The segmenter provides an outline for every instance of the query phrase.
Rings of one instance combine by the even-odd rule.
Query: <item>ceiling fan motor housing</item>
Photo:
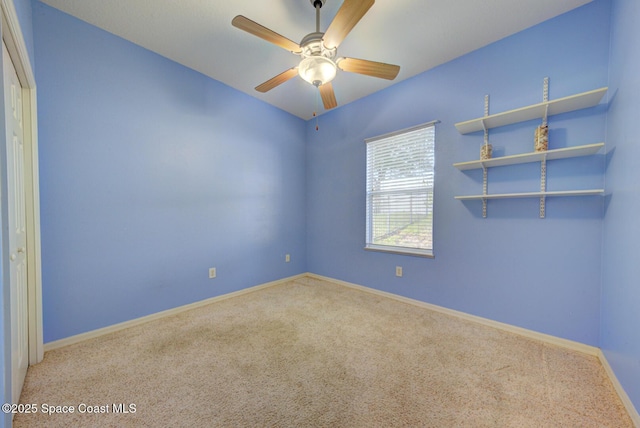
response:
[[[320,32],[315,32],[309,34],[304,37],[300,43],[300,46],[302,50],[301,55],[302,57],[317,56],[321,56],[332,59],[335,57],[337,49],[336,48],[330,49],[326,48],[323,43],[323,39],[324,33]]]

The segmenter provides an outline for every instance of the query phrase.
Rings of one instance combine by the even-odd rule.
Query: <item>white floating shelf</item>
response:
[[[485,160],[477,160],[452,164],[460,170],[479,169],[485,167],[493,167],[525,163],[538,162],[544,160],[550,160],[577,157],[597,154],[596,153],[606,144],[602,143],[593,144],[550,150],[543,152],[533,152],[494,158]]]
[[[487,129],[493,128],[544,117],[546,109],[548,108],[547,115],[554,115],[573,111],[595,106],[601,101],[608,88],[604,87],[598,89],[562,98],[512,110],[500,113],[482,117],[463,122],[456,123],[455,126],[461,134],[466,134]]]
[[[512,193],[502,194],[473,195],[465,196],[455,196],[455,199],[462,200],[471,200],[494,199],[523,198],[557,197],[564,196],[600,196],[604,195],[604,189],[592,189],[588,190],[555,191],[541,192]]]

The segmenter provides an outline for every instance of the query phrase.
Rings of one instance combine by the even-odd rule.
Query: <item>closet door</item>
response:
[[[5,122],[6,130],[8,208],[10,275],[11,332],[12,402],[18,403],[28,365],[28,312],[27,289],[26,217],[25,206],[23,126],[22,109],[22,89],[7,49],[3,41],[3,61]]]

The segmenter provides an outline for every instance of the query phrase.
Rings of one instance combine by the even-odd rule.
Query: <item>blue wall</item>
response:
[[[44,338],[44,343],[307,271],[305,237],[305,122],[211,79],[42,4],[34,3],[34,31],[38,87]],[[208,280],[208,267],[217,267],[217,279]],[[285,253],[291,254],[291,263],[285,263]]]
[[[462,203],[453,196],[482,193],[482,171],[460,172],[451,164],[478,158],[483,134],[459,135],[453,124],[483,115],[484,95],[490,93],[493,113],[542,101],[543,77],[550,76],[550,100],[608,85],[609,2],[597,1],[488,46],[366,98],[321,116],[319,132],[313,122],[307,123],[307,221],[308,267],[311,272],[352,282],[537,331],[597,346],[599,327],[603,197],[588,197],[547,199],[547,219],[539,219],[538,199],[489,200],[488,219],[482,219],[481,202]],[[365,251],[365,145],[363,139],[436,119],[442,120],[436,127],[436,166],[434,259]],[[606,106],[549,118],[551,148],[556,148],[602,142],[605,136]],[[603,188],[604,154],[591,157],[549,162],[547,190]],[[536,191],[540,188],[540,164],[530,164],[490,169],[489,192]],[[532,152],[534,130],[539,120],[490,131],[495,156]],[[395,278],[395,266],[403,266],[403,278]],[[340,100],[340,80],[333,85]]]
[[[640,157],[640,149],[637,122],[640,117],[640,29],[637,24],[640,13],[640,5],[637,0],[613,0],[610,72],[610,89],[611,97],[607,127],[607,146],[610,154],[606,174],[607,204],[604,222],[602,320],[601,346],[609,362],[636,408],[640,410],[640,265],[637,260],[640,249],[640,223],[637,216],[640,211],[640,174],[637,162]]]

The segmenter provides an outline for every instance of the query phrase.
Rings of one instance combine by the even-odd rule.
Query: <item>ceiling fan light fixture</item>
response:
[[[304,80],[315,86],[320,86],[332,81],[335,77],[337,72],[337,65],[330,59],[323,56],[311,56],[302,59],[298,67],[298,73]]]

